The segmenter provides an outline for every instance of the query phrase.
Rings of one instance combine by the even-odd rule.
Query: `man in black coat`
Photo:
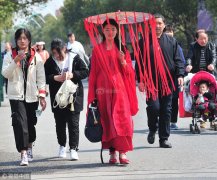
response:
[[[216,76],[216,47],[214,43],[208,41],[208,36],[205,30],[198,30],[195,35],[196,41],[192,43],[191,43],[186,59],[186,71],[189,72],[196,73],[201,70],[207,71],[211,73]]]
[[[151,98],[146,101],[147,105],[147,112],[149,132],[147,139],[150,144],[153,144],[155,141],[155,136],[157,129],[159,136],[159,143],[161,148],[170,148],[173,146],[168,141],[170,134],[170,124],[171,114],[172,94],[162,96],[161,92],[159,92],[158,98],[155,100]],[[167,67],[172,77],[178,79],[178,85],[181,86],[183,85],[184,69],[184,64],[181,58],[178,48],[178,43],[174,38],[167,35],[163,33],[165,26],[165,20],[163,16],[159,14],[155,14],[156,26],[156,33],[160,47],[162,51]],[[150,40],[150,54],[152,73],[153,79],[156,79],[156,74],[153,73],[155,68],[154,63],[154,58],[152,42]],[[144,90],[144,81],[143,83],[139,76],[138,63],[136,65],[137,78],[139,82],[139,90],[143,92]],[[143,49],[143,42],[141,39],[140,44],[140,49]],[[172,83],[173,82],[169,82],[171,90],[173,92]]]

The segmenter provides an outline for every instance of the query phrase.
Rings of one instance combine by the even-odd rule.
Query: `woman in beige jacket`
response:
[[[12,114],[12,122],[16,144],[17,149],[21,154],[21,166],[27,166],[29,161],[33,160],[32,149],[32,144],[36,139],[36,133],[35,126],[37,122],[36,111],[38,109],[39,101],[43,111],[46,107],[45,94],[46,94],[45,87],[45,75],[43,62],[39,54],[35,52],[35,50],[31,48],[31,34],[27,29],[21,28],[16,31],[15,36],[16,47],[12,51],[12,53],[8,53],[5,57],[3,64],[2,71],[3,76],[8,79],[8,97],[10,101],[11,108]]]

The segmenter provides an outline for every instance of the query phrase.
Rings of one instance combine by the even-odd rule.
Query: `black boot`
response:
[[[164,140],[159,142],[160,144],[160,148],[172,148],[171,142],[170,144],[168,141],[169,140]]]
[[[153,144],[155,141],[155,133],[157,132],[150,131],[148,135],[147,140],[149,144]]]

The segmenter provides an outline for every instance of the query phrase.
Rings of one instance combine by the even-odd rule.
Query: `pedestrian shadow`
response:
[[[3,166],[17,166],[16,163],[16,161],[9,161],[7,162],[0,162],[0,167]],[[0,171],[1,173],[1,168]]]
[[[217,131],[215,131],[212,129],[207,129],[209,128],[205,129],[201,129],[201,133],[200,134],[194,133],[196,134],[192,134],[189,129],[185,128],[181,129],[181,128],[177,130],[174,130],[170,131],[170,134],[175,134],[184,136],[188,136],[203,135],[217,135]]]
[[[112,165],[108,163],[101,164],[103,163],[83,163],[75,164],[75,162],[74,161],[70,161],[74,164],[49,164],[45,163],[45,165],[38,165],[39,162],[48,162],[46,161],[50,159],[54,159],[57,157],[51,157],[53,158],[49,158],[39,159],[35,160],[28,165],[30,166],[19,166],[19,161],[15,161],[0,163],[2,165],[7,166],[7,168],[1,168],[0,170],[0,174],[1,172],[14,173],[27,173],[38,174],[49,173],[62,172],[70,170],[81,169],[89,169],[107,168],[115,166],[119,166],[121,167],[123,166],[118,164]]]
[[[101,148],[97,149],[93,149],[85,150],[79,150],[79,153],[94,152],[100,152],[101,150]],[[105,151],[109,151],[108,150],[104,150],[103,148],[103,152]]]
[[[134,134],[135,133],[148,134],[149,130],[148,129],[145,129],[141,130],[134,130]]]
[[[196,134],[192,134],[190,131],[190,129],[184,128],[180,128],[177,130],[170,130],[170,134],[175,134],[185,136],[194,136],[199,134],[194,133]],[[201,129],[201,134],[198,135],[217,135],[217,131],[215,131],[212,129],[207,128],[205,129]],[[134,130],[134,134],[148,134],[149,130],[148,129],[145,129],[141,130]]]
[[[146,146],[134,147],[134,150],[149,149],[152,149],[159,148],[159,146],[148,145],[150,146]]]

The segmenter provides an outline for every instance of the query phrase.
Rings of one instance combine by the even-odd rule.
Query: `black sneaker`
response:
[[[170,144],[168,141],[169,140],[165,140],[161,142],[160,143],[160,148],[172,148],[171,142]]]
[[[147,137],[147,140],[149,144],[153,144],[155,141],[155,133],[157,132],[150,131]]]

